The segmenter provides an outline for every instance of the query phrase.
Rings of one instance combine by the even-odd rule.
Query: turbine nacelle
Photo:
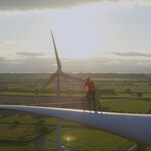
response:
[[[61,71],[63,70],[59,69],[56,71],[56,76],[61,76],[63,72]]]

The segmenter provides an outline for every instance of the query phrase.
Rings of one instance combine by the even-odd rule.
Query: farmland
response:
[[[151,75],[149,74],[95,74],[89,73],[87,74],[75,74],[73,75],[84,79],[88,75],[94,80],[97,89],[96,92],[97,97],[101,103],[102,109],[104,111],[120,112],[139,113],[151,113],[151,103],[149,97],[151,97]],[[27,113],[7,110],[0,110],[0,139],[1,141],[0,146],[0,150],[8,150],[12,151],[21,150],[39,150],[43,151],[53,149],[55,148],[56,134],[56,119],[50,117]],[[39,97],[33,98],[33,96],[43,85],[47,81],[52,74],[0,74],[0,104],[24,104],[29,105],[36,104],[44,106],[52,106],[56,106],[56,81],[55,81],[42,91]],[[74,123],[66,121],[62,121],[62,144],[72,148],[66,150],[76,149],[84,151],[91,151],[95,148],[96,151],[102,150],[103,151],[109,150],[115,151],[120,150],[122,151],[127,149],[136,142],[131,141],[108,133],[92,129],[91,128]],[[71,80],[61,79],[61,99],[62,107],[71,108],[82,108],[80,101],[82,100],[85,94],[81,94],[81,90],[84,84]],[[37,147],[36,142],[40,138],[44,137],[45,135],[49,144],[43,146]],[[142,148],[149,151],[151,150],[151,148],[143,146],[138,144],[138,149]],[[77,102],[77,104],[72,104],[73,102]],[[143,100],[139,98],[144,97]],[[119,104],[119,99],[121,101]]]
[[[27,114],[24,112],[20,112],[20,114],[16,111],[3,110],[2,112],[1,110],[0,127],[1,128],[0,137],[1,143],[0,150],[7,150],[8,146],[4,144],[9,144],[9,147],[18,149],[25,145],[27,150],[30,148],[34,150],[36,149],[36,140],[44,135],[47,135],[48,139],[49,140],[55,142],[56,136],[56,130],[55,126],[56,122],[56,119],[44,116],[42,116],[34,114]],[[99,131],[100,130],[95,130],[78,124],[65,121],[62,121],[62,138],[63,144],[77,149],[80,150],[93,150],[94,146],[96,150],[100,151],[100,147],[103,150],[107,150],[111,149],[116,151],[117,149],[122,150],[128,148],[128,146],[132,145],[134,142],[128,140],[108,133]],[[70,141],[65,140],[66,137],[74,137],[74,139]],[[42,130],[41,125],[44,126]],[[43,124],[39,125],[39,123],[43,123]],[[15,120],[16,122],[18,124],[15,124]],[[53,146],[54,148],[54,144],[52,144]],[[87,144],[91,144],[90,146]]]
[[[90,73],[86,74],[71,74],[73,75],[84,79],[88,75],[92,78],[96,85],[97,89],[97,95],[98,97],[103,96],[101,97],[108,95],[108,97],[112,95],[119,97],[137,97],[139,92],[140,93],[145,97],[147,97],[151,96],[151,75],[139,74],[95,74]],[[35,94],[43,85],[50,78],[51,74],[0,74],[0,95],[16,95],[31,96]],[[82,83],[71,80],[63,79],[61,79],[61,95],[64,96],[81,96],[81,89],[83,85]],[[41,96],[56,96],[56,80],[54,80],[54,82],[44,89],[40,95]],[[113,90],[112,93],[108,89]]]

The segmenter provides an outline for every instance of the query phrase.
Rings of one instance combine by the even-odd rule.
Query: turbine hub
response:
[[[57,75],[61,75],[63,73],[62,70],[58,69],[56,72]]]

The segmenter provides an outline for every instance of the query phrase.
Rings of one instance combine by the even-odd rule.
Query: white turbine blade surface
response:
[[[135,114],[121,113],[101,112],[86,111],[73,109],[54,108],[48,107],[38,107],[30,106],[10,105],[0,105],[0,108],[7,109],[11,109],[15,110],[31,112],[50,116],[60,118],[71,121],[87,125],[113,134],[139,142],[144,144],[151,145],[151,115],[149,114]]]
[[[80,78],[75,77],[68,74],[62,73],[62,75],[61,73],[62,77],[69,79],[71,79],[82,82],[84,82],[86,81]]]
[[[58,54],[55,42],[54,37],[52,32],[51,30],[52,41],[53,39],[53,44],[55,52],[56,60],[58,68],[59,71],[61,68],[61,64]]]
[[[55,79],[56,75],[57,74],[53,74],[50,78],[44,85],[36,94],[35,96],[36,96],[47,86]]]

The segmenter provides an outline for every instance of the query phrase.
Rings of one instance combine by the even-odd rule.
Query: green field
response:
[[[10,149],[8,150],[13,150],[13,147],[15,150],[15,144],[16,146],[16,150],[19,149],[25,145],[27,147],[23,149],[25,149],[30,147],[32,151],[32,149],[36,149],[34,142],[35,139],[41,136],[41,134],[35,129],[36,125],[36,123],[40,120],[44,120],[45,124],[49,131],[46,134],[49,140],[54,141],[56,141],[56,127],[53,126],[56,124],[56,119],[44,116],[39,116],[39,117],[35,114],[30,114],[26,115],[25,113],[21,113],[19,114],[15,111],[3,110],[2,112],[1,110],[0,127],[1,131],[0,132],[0,140],[5,142],[0,144],[0,150],[7,150],[8,146],[3,145],[5,144],[9,144]],[[124,150],[134,143],[134,142],[108,133],[93,129],[74,123],[66,121],[62,121],[62,144],[65,145],[84,151],[85,150],[93,150],[94,146],[96,151],[101,149],[102,150]],[[16,127],[12,127],[14,121],[19,121],[19,123]],[[75,139],[70,141],[69,141],[66,137],[72,137]],[[1,124],[3,123],[7,123],[7,122],[12,124]],[[30,124],[32,123],[33,125]]]
[[[77,129],[69,128],[62,128],[62,143],[83,151],[93,151],[95,148],[95,151],[110,151],[125,150],[134,143],[134,142],[108,133],[97,130],[86,128],[82,129],[82,128]],[[48,138],[51,140],[55,140],[56,135],[56,131],[54,131]],[[71,137],[71,141],[70,139]]]
[[[147,114],[149,113],[150,115],[151,111],[151,101],[139,100],[124,100],[122,101],[118,104],[117,105],[118,100],[113,100],[115,101],[102,101],[101,103],[104,109],[108,109],[106,110],[113,112],[111,111],[118,112],[133,113],[143,113]]]
[[[88,73],[86,74],[74,74],[74,76],[79,77],[85,79],[86,76],[89,75],[95,83],[97,88],[97,96],[99,97],[104,95],[109,97],[109,96],[113,95],[110,91],[109,91],[105,93],[101,90],[104,89],[111,89],[115,91],[113,98],[114,97],[118,97],[122,96],[123,98],[125,94],[129,95],[126,97],[132,97],[137,96],[137,92],[141,92],[143,97],[144,96],[151,97],[151,75],[149,74],[106,74]],[[0,95],[26,95],[31,96],[35,94],[44,84],[49,78],[50,78],[51,74],[0,74]],[[72,80],[62,79],[61,77],[61,92],[62,96],[67,96],[71,95],[81,96],[81,91],[83,84],[84,83],[77,82]],[[42,91],[40,95],[43,96],[55,96],[56,94],[56,80],[52,83]],[[127,92],[129,88],[130,92]]]
[[[139,74],[93,74],[89,73],[87,74],[75,74],[75,76],[83,78],[87,75],[91,76],[97,86],[96,94],[101,103],[102,111],[116,112],[137,113],[151,114],[151,103],[150,99],[139,99],[142,97],[151,97],[151,75]],[[50,117],[22,112],[19,112],[7,110],[0,110],[0,150],[5,151],[17,151],[21,150],[30,151],[41,151],[54,150],[55,146],[56,138],[56,119]],[[102,131],[97,130],[84,126],[74,123],[66,121],[62,121],[62,144],[83,151],[93,151],[95,148],[95,151],[124,151],[132,145],[137,143]],[[29,98],[25,98],[25,101],[36,93],[43,85],[49,78],[50,74],[0,74],[0,96],[22,96],[22,98],[28,96]],[[81,98],[84,96],[81,91],[83,84],[70,80],[69,81],[61,79],[61,96],[64,97],[64,100],[74,98]],[[55,81],[46,88],[46,89],[41,92],[40,96],[56,96],[56,81]],[[37,147],[35,141],[40,139],[44,137],[45,135],[49,144],[45,145],[41,147]],[[151,147],[148,147],[138,144],[133,150],[147,151],[151,151]],[[24,104],[21,102],[15,102],[14,100],[13,104]],[[69,108],[76,108],[76,106],[71,106],[70,104]],[[11,100],[9,103],[6,100],[7,104],[11,104]],[[66,150],[71,150],[73,149],[66,148]],[[119,99],[122,102],[118,103]]]

